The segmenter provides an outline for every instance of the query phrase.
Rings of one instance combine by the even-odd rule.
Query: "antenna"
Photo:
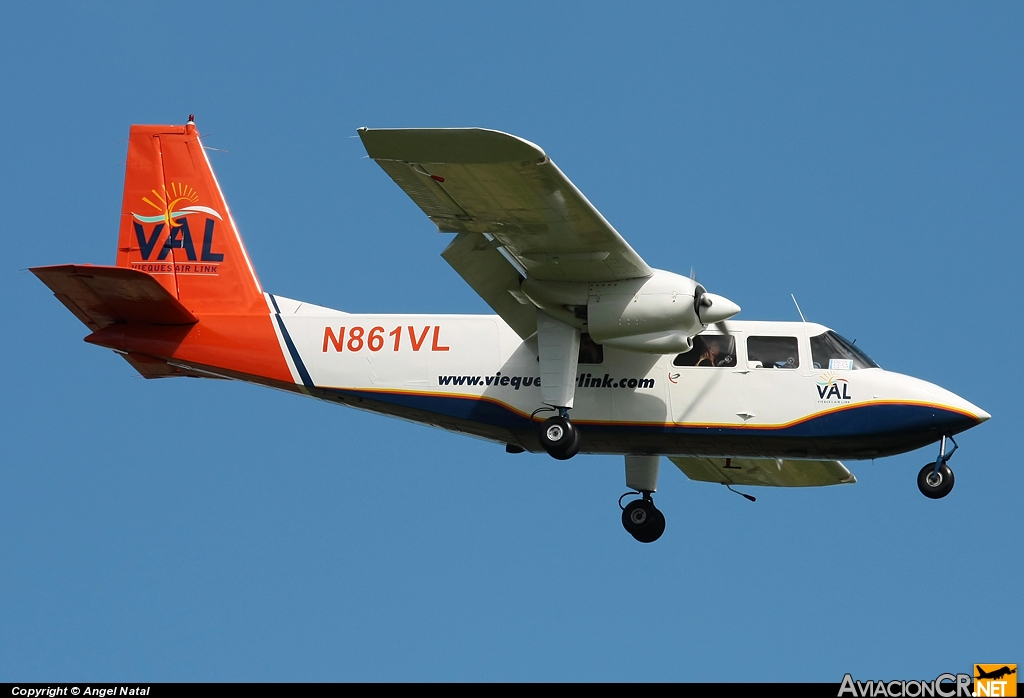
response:
[[[797,301],[794,294],[791,293],[791,297],[801,318],[802,321],[806,323],[806,319],[803,314]]]
[[[731,485],[726,483],[722,483],[732,492],[739,495],[752,502],[756,502],[756,498],[754,496],[734,490]]]

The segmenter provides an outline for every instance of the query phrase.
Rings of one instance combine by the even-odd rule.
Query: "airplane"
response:
[[[861,348],[820,323],[733,320],[740,306],[688,277],[649,266],[537,145],[507,133],[477,128],[427,129],[357,129],[367,153],[443,232],[455,235],[440,254],[496,314],[492,315],[350,314],[263,291],[191,117],[184,125],[131,125],[115,265],[40,266],[30,269],[91,332],[84,341],[115,351],[145,378],[192,377],[247,381],[502,443],[508,453],[543,452],[562,460],[580,453],[623,455],[627,493],[618,498],[623,526],[638,542],[653,542],[663,534],[666,519],[653,502],[663,455],[692,480],[721,484],[753,501],[733,486],[809,487],[857,482],[840,459],[874,459],[939,443],[938,456],[918,473],[918,488],[929,499],[946,497],[955,482],[948,461],[958,447],[953,436],[990,418],[988,413],[947,390],[915,378],[883,370]]]
[[[983,671],[980,667],[976,667],[977,674],[975,678],[980,679],[992,679],[996,680],[1001,679],[1008,675],[1016,673],[1016,668],[1012,668],[1005,666],[990,672]]]

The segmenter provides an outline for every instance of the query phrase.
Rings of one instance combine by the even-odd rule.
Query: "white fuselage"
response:
[[[601,362],[581,354],[572,419],[584,436],[584,453],[650,453],[739,456],[745,455],[844,458],[871,458],[917,448],[981,422],[989,416],[967,401],[933,384],[878,368],[854,369],[819,367],[811,358],[810,338],[829,329],[814,323],[729,321],[727,335],[711,326],[702,336],[719,336],[731,353],[724,365],[674,365],[675,355],[642,354],[604,346]],[[295,382],[314,396],[539,451],[535,423],[544,418],[536,338],[523,340],[498,316],[349,314],[274,296],[272,300]],[[787,337],[799,349],[786,365],[766,366],[752,359],[747,342],[750,337]]]

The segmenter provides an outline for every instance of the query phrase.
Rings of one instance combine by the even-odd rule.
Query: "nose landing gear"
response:
[[[622,523],[627,532],[640,542],[649,543],[656,541],[663,534],[666,524],[665,516],[654,505],[650,492],[629,492],[620,497],[620,507],[622,507]],[[623,508],[621,502],[622,498],[635,494],[642,494],[642,499],[632,501]]]
[[[918,474],[917,483],[922,494],[931,499],[939,499],[945,497],[953,488],[955,479],[953,472],[947,463],[958,447],[952,437],[943,436],[940,442],[940,452],[935,462],[925,465]],[[946,449],[946,438],[953,442],[953,447],[947,454]]]

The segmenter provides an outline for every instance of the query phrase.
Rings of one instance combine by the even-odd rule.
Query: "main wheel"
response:
[[[652,501],[640,499],[630,502],[624,509],[622,515],[622,523],[627,532],[640,542],[647,543],[656,541],[664,532],[666,523],[664,515],[654,505]]]
[[[955,479],[953,472],[945,462],[940,466],[937,472],[934,472],[934,462],[924,466],[919,473],[917,481],[920,490],[927,498],[938,499],[945,497],[953,488]]]
[[[565,460],[573,457],[579,450],[581,443],[581,438],[575,426],[566,418],[559,416],[554,416],[549,418],[542,424],[540,432],[540,439],[542,447],[553,457],[560,460]]]

